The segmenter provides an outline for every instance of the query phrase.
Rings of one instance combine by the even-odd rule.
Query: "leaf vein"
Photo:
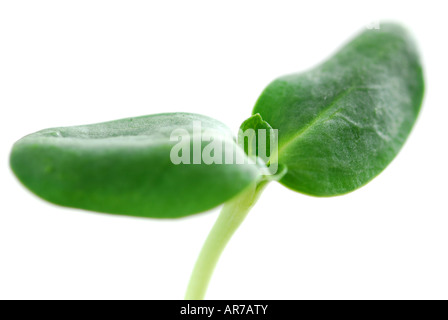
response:
[[[285,149],[286,149],[294,142],[299,139],[317,123],[323,120],[328,113],[332,112],[334,108],[340,100],[349,94],[358,87],[351,87],[337,95],[333,100],[330,105],[328,105],[325,109],[318,113],[315,119],[314,119],[306,125],[298,132],[288,141],[281,146],[278,151],[279,155]]]

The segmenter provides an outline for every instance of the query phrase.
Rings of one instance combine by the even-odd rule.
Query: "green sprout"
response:
[[[166,113],[81,126],[47,129],[26,136],[14,144],[10,158],[10,165],[17,178],[30,190],[42,198],[58,205],[105,213],[152,218],[180,218],[205,211],[223,204],[222,212],[206,240],[193,271],[185,299],[203,299],[210,279],[221,254],[230,239],[269,182],[277,181],[292,190],[309,195],[321,197],[337,196],[356,190],[374,178],[394,159],[406,140],[416,120],[422,103],[424,88],[423,72],[416,47],[406,30],[396,24],[382,24],[379,29],[365,30],[327,61],[307,72],[280,77],[267,86],[256,103],[251,117],[244,121],[236,140],[227,127],[218,121],[201,115],[185,113]],[[251,129],[256,135],[246,135]]]

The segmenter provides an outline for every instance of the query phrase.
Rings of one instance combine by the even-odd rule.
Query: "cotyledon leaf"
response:
[[[178,141],[171,141],[170,137],[174,130],[182,129],[192,137],[188,145],[193,153],[194,143],[198,143],[201,153],[208,144],[199,137],[207,131],[217,142],[233,147],[233,152],[227,148],[221,153],[223,158],[231,152],[234,156],[245,152],[236,145],[230,130],[218,121],[201,115],[182,113],[172,114],[159,114],[89,125],[48,129],[29,135],[16,142],[11,153],[10,162],[12,169],[21,182],[37,195],[56,204],[100,212],[144,217],[171,218],[180,217],[208,210],[230,199],[259,178],[261,173],[256,166],[249,164],[233,164],[222,159],[223,164],[206,164],[201,160],[201,164],[192,164],[194,155],[190,154],[191,164],[173,164],[170,157],[171,150]],[[200,123],[200,135],[194,132],[194,123]]]
[[[278,162],[287,166],[287,173],[280,182],[293,190],[316,196],[330,196],[342,194],[352,191],[365,184],[381,172],[394,158],[404,143],[416,120],[422,103],[424,88],[422,68],[416,46],[406,30],[396,24],[381,24],[380,29],[366,30],[349,43],[331,58],[322,64],[306,72],[284,76],[272,81],[260,96],[253,110],[253,114],[259,113],[274,129],[278,129],[279,140]]]

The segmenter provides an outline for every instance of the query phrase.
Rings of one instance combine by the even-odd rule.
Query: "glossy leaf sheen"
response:
[[[171,148],[177,141],[170,141],[170,134],[175,129],[183,128],[192,134],[192,121],[200,121],[203,131],[207,129],[216,132],[222,141],[233,144],[236,152],[243,153],[242,149],[237,147],[229,130],[218,121],[201,115],[177,113],[175,114],[160,114],[90,125],[72,127],[48,129],[24,137],[14,145],[10,160],[11,166],[16,175],[29,189],[42,198],[60,205],[101,212],[146,217],[172,218],[185,216],[210,209],[230,199],[259,178],[260,173],[255,165],[210,164],[184,164],[174,165],[170,159]],[[201,149],[208,144],[202,142]]]
[[[380,30],[367,30],[354,39],[329,60],[308,72],[284,76],[272,82],[264,91],[255,105],[253,113],[258,113],[275,129],[279,129],[279,163],[286,165],[288,172],[280,182],[292,189],[304,193],[317,196],[331,196],[347,193],[365,184],[381,172],[394,158],[407,138],[416,119],[422,102],[424,87],[422,69],[415,45],[405,30],[394,24],[381,24]]]

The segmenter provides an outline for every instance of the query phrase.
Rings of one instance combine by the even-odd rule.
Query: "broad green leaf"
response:
[[[83,126],[47,129],[24,137],[14,145],[10,159],[11,167],[21,182],[37,195],[55,204],[101,212],[146,217],[169,218],[181,217],[210,209],[232,198],[253,182],[259,179],[261,173],[256,166],[248,164],[236,164],[223,158],[246,157],[242,149],[237,146],[229,130],[221,123],[205,116],[182,113],[160,114]],[[215,142],[223,146],[223,153],[215,156],[221,158],[223,164],[206,164],[200,159],[201,164],[193,164],[193,148],[199,146],[199,151],[206,152],[211,142],[204,141],[204,135],[212,133]],[[191,164],[173,164],[170,158],[170,154],[173,148],[180,140],[171,141],[170,137],[175,129],[183,129],[182,135],[192,137],[188,143],[191,152],[188,156]],[[193,126],[194,122],[200,122],[201,127],[199,137]]]
[[[342,194],[352,191],[365,184],[381,172],[394,158],[406,140],[415,122],[421,106],[424,88],[422,69],[416,47],[406,30],[394,24],[381,24],[380,29],[368,30],[362,33],[326,62],[304,73],[288,75],[275,80],[266,88],[255,105],[253,113],[258,113],[275,129],[279,129],[279,163],[286,165],[288,171],[280,182],[291,189],[304,193],[317,196],[330,196]]]

